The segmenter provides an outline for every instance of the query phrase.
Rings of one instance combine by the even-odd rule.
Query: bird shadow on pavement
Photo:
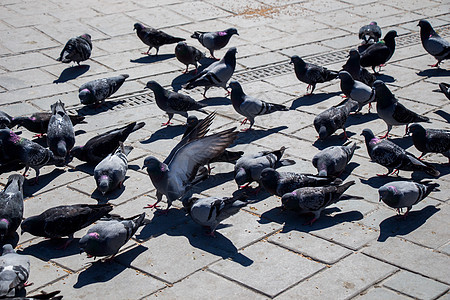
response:
[[[268,129],[253,129],[243,132],[239,132],[237,140],[229,147],[233,147],[235,145],[243,144],[245,145],[268,136],[272,134],[277,133],[283,130],[288,128],[287,126],[283,125],[284,126],[280,126]]]
[[[31,196],[36,192],[43,188],[52,182],[55,178],[64,173],[65,173],[65,169],[54,168],[50,173],[44,174],[39,176],[39,180],[37,184],[34,184],[35,178],[35,177],[28,179],[26,183],[23,187],[24,191],[24,196],[28,196],[27,197]]]
[[[432,205],[430,205],[423,208],[419,211],[410,211],[406,218],[398,215],[394,215],[384,220],[380,224],[380,234],[377,241],[381,242],[385,242],[389,237],[402,236],[407,235],[420,227],[433,215],[440,210]]]
[[[389,138],[388,140],[394,143],[404,149],[408,149],[409,147],[413,146],[413,142],[411,137],[409,136],[404,136],[406,137],[402,137],[398,138],[399,137],[393,138]]]
[[[189,220],[186,215],[186,211],[183,209],[179,209],[172,207],[169,211],[167,215],[160,213],[156,210],[153,214],[152,219],[142,228],[138,234],[134,237],[141,242],[145,241],[150,238],[159,236],[166,233],[169,229],[174,228],[183,223],[185,223]]]
[[[204,104],[208,106],[224,106],[229,105],[231,104],[231,100],[229,98],[225,97],[209,97],[199,101],[197,102]]]
[[[334,134],[328,137],[324,140],[317,139],[312,145],[318,149],[321,150],[331,146],[341,146],[347,143],[349,139],[345,139],[344,133],[339,134]],[[347,130],[347,136],[350,137],[354,136],[356,133]]]
[[[93,193],[89,196],[93,199],[97,200],[99,205],[100,204],[104,204],[108,202],[110,200],[114,200],[118,198],[122,195],[126,188],[126,181],[129,177],[130,176],[126,176],[123,184],[121,188],[117,188],[112,191],[107,192],[104,196],[97,188],[92,192]]]
[[[448,122],[450,123],[450,114],[442,110],[438,110],[434,112],[434,113],[438,115]]]
[[[431,78],[429,77],[446,77],[450,76],[450,70],[443,69],[439,68],[431,68],[429,69],[423,70],[419,72],[415,73],[419,76]]]
[[[15,233],[11,236],[8,236],[3,239],[0,243],[0,247],[3,247],[3,245],[10,244],[11,244],[14,249],[16,247],[18,243],[20,238],[18,233],[17,232],[13,232]]]
[[[98,108],[96,104],[84,106],[81,108],[77,110],[77,114],[83,116],[90,116],[109,111],[109,110],[118,105],[125,103],[125,100],[121,99],[122,100],[107,100],[102,104],[101,104]]]
[[[396,81],[395,78],[389,75],[383,74],[378,74],[380,75],[376,75],[376,79],[379,80],[381,80],[386,83],[391,83]]]
[[[200,193],[211,188],[221,185],[227,182],[235,180],[234,179],[234,171],[229,171],[231,172],[223,173],[218,173],[211,175],[209,175],[209,177],[203,181],[197,184],[192,188],[194,193]]]
[[[68,238],[63,239],[43,239],[39,242],[22,249],[21,254],[30,255],[43,260],[47,261],[51,259],[56,259],[80,254],[79,243],[79,238],[74,238],[68,246],[64,249],[60,249],[61,245],[62,247]]]
[[[85,162],[81,164],[76,166],[73,168],[68,170],[69,172],[73,172],[80,171],[90,175],[93,176],[94,172],[94,166],[91,165],[86,162]]]
[[[75,66],[69,67],[63,70],[58,79],[57,79],[52,82],[57,84],[60,83],[68,82],[67,81],[75,79],[80,76],[87,72],[90,68],[90,66],[88,65],[82,65],[78,66]]]
[[[135,63],[147,64],[162,61],[176,57],[175,56],[175,54],[161,54],[159,55],[146,55],[136,59],[130,59],[130,62]]]
[[[312,106],[317,104],[328,99],[341,94],[341,92],[333,92],[329,93],[320,93],[309,95],[304,95],[294,100],[293,101],[291,105],[290,110],[294,110],[299,107],[304,106]]]
[[[406,177],[398,176],[378,176],[376,175],[368,179],[360,179],[360,180],[362,184],[366,184],[376,189],[380,188],[382,186],[387,183],[397,181],[406,181],[404,180],[410,181],[410,179]]]
[[[355,170],[361,164],[354,162],[350,162],[346,167],[344,171],[341,175],[342,176],[337,176],[340,178],[344,181],[351,175],[352,175],[353,170]]]
[[[370,122],[374,120],[379,119],[378,115],[375,111],[375,113],[371,112],[372,113],[363,112],[365,113],[351,114],[350,114],[345,124],[347,128],[353,125],[359,125],[365,123]],[[367,111],[366,105],[362,110],[366,110]],[[374,107],[372,107],[373,111]]]
[[[189,80],[193,78],[202,71],[215,61],[215,60],[206,58],[201,60],[201,64],[198,68],[197,74],[196,72],[195,74],[195,69],[193,69],[187,73],[182,73],[174,78],[171,83],[171,85],[174,91],[177,92],[182,89],[182,85],[186,84]]]
[[[149,144],[156,141],[161,140],[172,139],[184,133],[186,129],[186,125],[170,125],[172,126],[167,126],[163,127],[152,133],[150,137],[146,140],[140,141],[141,144]]]

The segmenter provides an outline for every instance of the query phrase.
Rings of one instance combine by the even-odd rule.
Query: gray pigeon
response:
[[[8,181],[4,189],[0,193],[0,242],[4,240],[5,237],[12,236],[16,231],[22,221],[23,215],[23,190],[24,176],[17,174],[13,174],[8,177]]]
[[[411,123],[420,122],[429,122],[429,118],[418,114],[410,110],[400,103],[398,101],[388,88],[382,80],[376,80],[373,86],[375,90],[375,97],[377,104],[376,108],[379,117],[384,120],[387,125],[387,132],[382,138],[386,138],[394,125],[406,125],[405,135],[408,129],[408,125]]]
[[[444,83],[439,83],[439,87],[442,92],[450,101],[450,84]]]
[[[75,143],[75,134],[73,126],[70,118],[67,114],[63,103],[59,100],[51,106],[52,116],[50,119],[47,132],[47,142],[50,150],[57,156],[65,158],[73,147]]]
[[[0,129],[9,128],[13,127],[15,125],[12,123],[14,118],[9,115],[5,112],[4,111],[0,111]]]
[[[251,129],[255,121],[254,120],[256,116],[269,114],[278,111],[287,111],[289,110],[286,106],[278,104],[266,102],[252,97],[245,94],[240,84],[236,81],[230,81],[231,95],[231,101],[235,111],[242,115],[246,117],[241,124],[244,124],[248,121],[250,121],[250,127],[243,130],[245,131]]]
[[[450,130],[431,129],[427,129],[423,128],[420,124],[412,124],[408,129],[408,133],[412,134],[412,139],[415,147],[422,153],[419,159],[428,153],[440,153],[449,159],[450,164]]]
[[[183,197],[189,198],[192,193],[191,187],[197,182],[196,177],[200,167],[204,166],[213,158],[224,151],[237,137],[238,132],[234,128],[228,129],[208,136],[204,136],[208,130],[209,125],[203,126],[212,120],[213,113],[199,123],[196,128],[187,136],[179,142],[163,162],[152,156],[147,157],[142,168],[146,167],[148,173],[152,182],[156,189],[157,202],[153,205],[149,205],[148,208],[153,208],[162,200],[162,196],[165,195],[167,199],[168,205],[165,211],[167,213],[173,201]]]
[[[327,68],[310,63],[306,63],[303,59],[296,55],[293,55],[291,59],[290,63],[293,63],[296,76],[300,81],[308,84],[306,92],[311,88],[311,92],[306,95],[311,95],[315,88],[317,83],[321,83],[333,80],[338,76],[338,71],[328,70]]]
[[[355,184],[355,181],[350,181],[340,185],[335,185],[320,187],[303,187],[286,194],[281,199],[283,208],[296,211],[300,213],[314,213],[314,218],[306,224],[312,225],[320,216],[322,210],[331,205],[338,202],[343,193],[351,186]]]
[[[358,102],[358,108],[356,112],[359,112],[365,104],[369,104],[375,100],[375,90],[363,83],[359,81],[353,79],[351,75],[346,71],[339,71],[339,77],[341,81],[340,86],[342,91],[346,97]],[[370,113],[370,106],[369,111]]]
[[[378,42],[382,35],[382,33],[381,29],[377,24],[377,22],[373,21],[370,24],[362,26],[359,31],[358,35],[360,40],[361,40],[362,44],[373,44],[377,42]]]
[[[348,137],[345,128],[345,124],[348,117],[351,111],[358,103],[350,99],[345,99],[340,103],[318,114],[315,118],[313,122],[315,128],[319,135],[319,139],[323,140],[332,135],[338,129],[342,128],[344,131],[344,138],[348,140]]]
[[[438,67],[441,62],[446,59],[450,59],[450,42],[444,39],[436,33],[430,23],[426,20],[420,20],[418,24],[420,28],[420,35],[422,44],[425,50],[430,54],[438,60],[434,65],[431,65],[431,67]]]
[[[28,257],[24,255],[17,254],[11,244],[5,244],[3,248],[2,256],[0,258],[0,298],[9,297],[14,297],[22,288],[26,286],[30,271],[30,262]]]
[[[318,175],[323,176],[340,176],[344,171],[347,165],[353,157],[354,152],[357,147],[355,142],[351,145],[343,146],[331,146],[324,149],[318,153],[313,157],[312,162],[313,166],[318,169]]]
[[[113,94],[121,87],[125,80],[130,75],[126,74],[122,74],[120,75],[106,78],[98,79],[91,81],[87,82],[80,86],[78,96],[82,104],[87,105],[95,104],[100,105],[104,103],[106,98],[110,97]]]
[[[197,39],[203,46],[209,50],[212,58],[216,59],[214,56],[214,50],[218,50],[224,48],[228,43],[230,39],[234,34],[239,35],[236,28],[229,28],[223,31],[211,32],[207,32],[195,31],[191,38]]]
[[[18,126],[18,128],[22,126],[28,130],[37,134],[32,137],[41,137],[48,132],[48,125],[53,114],[52,112],[35,112],[31,116],[27,117],[17,117],[13,118],[12,124]],[[87,123],[84,116],[78,115],[68,115],[71,121],[73,126],[78,124]]]
[[[109,260],[113,258],[119,251],[122,246],[126,244],[141,226],[145,225],[145,213],[125,219],[113,219],[106,221],[101,221],[91,227],[88,231],[86,235],[79,240],[80,253],[85,252],[89,257],[106,256],[110,256]]]
[[[198,66],[197,64],[201,59],[205,57],[205,54],[196,48],[192,46],[188,46],[186,42],[178,42],[178,43],[175,49],[175,55],[178,60],[182,63],[186,65],[186,70],[182,73],[184,74],[188,73],[188,68],[190,64],[194,65],[195,67],[195,73],[196,75],[198,70]]]
[[[349,53],[349,57],[346,63],[342,66],[343,70],[349,72],[352,77],[355,80],[357,80],[371,87],[376,79],[375,75],[371,74],[368,70],[360,66],[360,55],[358,51],[354,49],[351,49]]]
[[[400,214],[402,208],[407,208],[407,210],[403,217],[407,216],[413,205],[417,204],[429,195],[440,184],[434,183],[420,183],[409,181],[394,181],[385,184],[378,189],[379,196],[379,200],[383,202],[390,207],[397,209],[397,212]]]
[[[243,192],[239,197],[216,197],[200,198],[192,197],[183,201],[183,205],[193,220],[200,225],[211,228],[208,235],[215,237],[214,233],[217,226],[225,219],[239,212],[240,208],[247,206],[248,202],[241,201],[247,198]]]
[[[69,39],[65,46],[60,54],[59,58],[56,60],[65,63],[76,62],[79,66],[81,61],[87,60],[91,55],[92,47],[91,36],[88,34],[84,34],[74,38]]]
[[[128,161],[127,156],[133,148],[129,146],[130,147],[124,147],[123,143],[119,141],[120,145],[119,148],[113,153],[109,155],[105,158],[95,167],[94,172],[94,178],[96,182],[98,190],[104,195],[106,193],[115,189],[118,187],[122,187],[123,182],[125,178],[128,167]]]
[[[323,186],[331,184],[341,184],[343,180],[339,179],[335,179],[331,177],[313,175],[311,174],[305,174],[290,172],[279,172],[272,168],[267,168],[262,171],[260,176],[262,185],[266,191],[273,195],[281,197],[285,194],[293,191],[299,188],[306,187],[310,187]]]
[[[261,177],[261,173],[264,169],[269,168],[275,169],[283,166],[287,166],[295,164],[295,161],[288,159],[281,159],[286,149],[283,145],[279,150],[273,151],[263,151],[253,154],[245,155],[238,159],[235,166],[234,171],[234,175],[235,181],[241,189],[254,181],[260,183]]]
[[[390,30],[385,36],[383,40],[371,45],[366,49],[360,53],[360,63],[362,67],[371,67],[375,74],[379,74],[375,70],[375,66],[379,66],[379,70],[381,70],[381,67],[391,58],[395,51],[395,37],[399,36],[395,30]]]
[[[155,29],[151,27],[146,27],[139,23],[134,23],[134,30],[136,30],[138,36],[144,44],[148,45],[149,47],[148,51],[141,54],[145,54],[149,55],[150,50],[155,47],[156,51],[155,57],[157,56],[159,51],[160,46],[164,45],[169,44],[177,43],[181,41],[185,41],[185,39],[172,36],[160,30]]]
[[[223,88],[228,91],[226,88],[228,82],[232,76],[234,72],[236,65],[236,56],[237,50],[235,47],[231,47],[226,53],[224,57],[220,60],[211,64],[193,78],[188,81],[188,83],[183,87],[187,89],[192,89],[198,86],[204,86],[205,90],[202,96],[206,97],[206,93],[208,89],[214,86]]]
[[[364,136],[367,150],[371,160],[387,168],[388,172],[385,174],[376,174],[379,176],[386,176],[392,173],[397,173],[398,175],[399,170],[412,171],[422,171],[432,176],[438,177],[440,174],[432,165],[421,161],[416,157],[391,141],[385,139],[381,140],[375,137],[373,133],[370,129],[364,129],[361,134]]]
[[[187,118],[188,116],[187,111],[197,110],[206,113],[203,109],[206,105],[196,101],[191,97],[180,93],[174,92],[169,91],[163,88],[160,84],[155,81],[148,81],[145,88],[151,89],[154,93],[157,106],[168,114],[169,118],[168,122],[161,124],[164,126],[171,124],[171,120],[175,113],[183,116]]]

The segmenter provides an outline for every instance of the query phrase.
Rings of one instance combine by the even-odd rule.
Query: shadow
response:
[[[321,150],[331,146],[341,146],[348,142],[349,141],[344,138],[344,133],[343,131],[339,134],[333,133],[332,135],[328,137],[324,140],[317,139],[312,145],[318,149]],[[355,133],[347,130],[347,135],[349,138],[357,134]],[[337,130],[341,131],[340,129]]]
[[[90,66],[88,65],[82,65],[78,66],[75,66],[69,67],[63,70],[58,79],[57,79],[52,82],[57,84],[60,83],[68,82],[66,81],[72,80],[82,75],[87,72],[90,68]]]
[[[147,64],[161,61],[173,58],[175,57],[175,54],[161,54],[159,55],[149,55],[143,56],[139,58],[135,59],[130,59],[130,62],[135,63]]]
[[[342,93],[339,91],[340,92],[324,93],[319,93],[311,95],[304,95],[294,100],[291,105],[290,110],[294,110],[299,107],[304,106],[311,106],[335,96],[338,96]]]
[[[73,172],[80,171],[93,176],[94,174],[94,170],[95,166],[91,165],[86,162],[83,163],[73,168],[68,170],[69,172]]]
[[[189,219],[188,218],[184,209],[177,209],[172,207],[169,211],[167,215],[155,213],[152,219],[141,229],[139,233],[134,236],[140,241],[144,241],[150,238],[159,236],[166,233],[169,229],[174,228],[183,222],[187,223]],[[149,198],[149,202],[154,202],[154,198]]]
[[[438,115],[448,122],[450,123],[450,114],[442,110],[438,110],[434,112],[434,113]]]
[[[389,138],[389,142],[390,141],[394,143],[404,149],[408,149],[409,147],[413,146],[412,136],[405,136],[405,137],[397,138]]]
[[[87,133],[86,132],[85,130],[79,130],[75,131],[75,133],[76,136],[83,134]]]
[[[118,198],[122,195],[126,188],[126,182],[129,177],[130,176],[126,176],[123,183],[121,188],[117,188],[112,191],[107,192],[104,196],[97,188],[96,188],[92,194],[90,195],[92,199],[98,200],[98,204],[104,204],[108,202],[110,200],[114,200]]]
[[[360,164],[355,162],[350,162],[346,167],[344,171],[339,178],[341,178],[344,182],[352,173]]]
[[[380,224],[380,234],[377,241],[382,242],[386,241],[389,237],[402,236],[407,235],[417,229],[421,226],[433,215],[440,210],[440,209],[430,205],[426,207],[419,211],[410,211],[408,215],[405,219],[401,216],[395,215],[384,220]]]
[[[205,58],[199,61],[201,65],[198,67],[198,71],[196,75],[195,70],[196,69],[193,69],[187,73],[186,74],[182,73],[176,77],[172,80],[171,85],[174,91],[177,92],[182,89],[182,85],[186,84],[188,80],[189,80],[194,77],[199,73],[201,72],[211,64],[216,61],[214,59],[210,58]]]
[[[202,100],[198,101],[199,102],[204,104],[208,106],[222,106],[231,105],[231,101],[229,98],[225,97],[213,97],[209,98],[206,98]]]
[[[24,189],[24,196],[28,197],[33,196],[33,194],[46,186],[51,182],[57,177],[62,174],[65,173],[65,170],[57,168],[55,168],[49,173],[44,175],[40,175],[39,178],[38,184],[34,184],[35,178],[35,177],[32,178],[27,180],[23,187]]]
[[[141,170],[141,167],[137,165],[133,165],[135,164],[131,165],[128,165],[128,169],[135,170],[133,171],[137,171]]]
[[[379,119],[378,115],[375,111],[375,113],[371,112],[371,113],[364,112],[362,111],[367,111],[367,106],[364,106],[361,111],[363,113],[354,114],[350,114],[345,124],[347,128],[354,125],[359,125],[365,123],[370,122],[374,120]],[[372,107],[373,111],[375,107]]]
[[[272,134],[277,133],[282,130],[286,129],[289,127],[282,125],[284,126],[280,126],[265,130],[261,129],[255,129],[249,130],[245,132],[239,132],[238,137],[235,141],[233,145],[244,144],[248,144],[259,139],[261,139]],[[234,146],[229,146],[232,147]]]
[[[396,81],[395,78],[389,75],[383,74],[380,73],[379,75],[375,75],[377,80],[381,80],[386,83],[391,83]]]
[[[74,255],[79,255],[80,251],[79,246],[79,238],[75,238],[71,242],[66,249],[57,249],[64,244],[67,239],[46,239],[36,244],[33,244],[23,249],[20,254],[30,255],[43,260],[47,261],[51,259],[56,259]]]
[[[81,108],[77,110],[77,114],[83,116],[89,116],[99,114],[99,113],[106,112],[116,106],[125,103],[125,100],[113,100],[109,101],[108,99],[102,104],[98,108],[96,104],[92,105],[84,106]]]
[[[201,182],[197,184],[192,188],[194,193],[200,193],[213,187],[218,186],[225,183],[230,181],[234,181],[234,171],[231,171],[227,173],[220,173],[212,175],[211,174],[208,178]]]
[[[186,125],[172,125],[168,126],[165,126],[159,129],[153,133],[152,134],[147,140],[140,141],[141,144],[148,144],[154,142],[158,140],[168,139],[172,139],[184,133],[186,129]]]
[[[415,73],[419,76],[426,77],[446,77],[450,76],[450,70],[448,70],[440,68],[431,68]]]
[[[372,187],[373,188],[377,189],[384,185],[384,184],[395,181],[400,181],[409,180],[409,179],[404,177],[398,176],[374,176],[370,178],[366,180],[367,179],[360,179],[360,180],[362,184],[366,184]]]

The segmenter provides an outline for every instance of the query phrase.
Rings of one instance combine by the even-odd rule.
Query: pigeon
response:
[[[49,121],[53,114],[50,112],[38,112],[33,114],[29,117],[14,117],[13,124],[18,126],[18,127],[22,126],[31,132],[36,133],[35,137],[40,137],[47,133]],[[70,119],[73,126],[78,124],[82,124],[87,123],[84,116],[76,115],[68,115]]]
[[[236,56],[237,50],[234,46],[227,51],[225,55],[222,59],[218,61],[213,63],[199,73],[193,78],[188,81],[188,83],[183,87],[187,89],[192,89],[198,86],[204,86],[205,90],[202,96],[206,97],[206,93],[208,89],[214,86],[221,87],[228,91],[226,88],[228,80],[232,77],[236,66]]]
[[[8,161],[25,165],[24,177],[30,167],[36,171],[35,183],[38,182],[40,168],[46,165],[64,166],[65,163],[65,159],[54,155],[52,151],[44,147],[39,144],[17,135],[12,131],[8,129],[0,129],[0,160],[8,160]]]
[[[87,105],[95,104],[99,106],[104,103],[106,98],[110,97],[112,95],[121,87],[124,82],[129,76],[128,74],[122,74],[120,75],[106,78],[98,79],[91,81],[87,82],[80,86],[78,96],[82,104]]]
[[[12,236],[16,231],[22,221],[23,215],[23,190],[24,176],[17,174],[13,174],[8,177],[8,181],[4,189],[0,193],[0,242],[6,238],[4,237]]]
[[[323,186],[331,184],[338,184],[342,183],[342,179],[335,179],[330,177],[290,172],[279,172],[272,168],[266,168],[261,172],[260,179],[261,183],[265,190],[271,194],[281,197],[285,194],[293,191],[299,188],[306,187],[312,187]]]
[[[214,55],[214,50],[218,50],[224,48],[228,43],[230,39],[234,34],[239,35],[236,28],[229,28],[223,31],[211,32],[207,32],[195,31],[191,38],[197,39],[203,46],[209,50],[212,58],[216,59]]]
[[[91,36],[88,34],[84,34],[74,38],[69,39],[62,51],[61,50],[60,56],[55,60],[65,63],[76,62],[79,66],[81,61],[87,60],[91,55],[92,47]]]
[[[322,210],[331,205],[338,202],[343,193],[351,186],[355,184],[355,181],[350,181],[340,185],[334,185],[319,187],[305,187],[297,189],[292,192],[283,195],[281,200],[283,209],[287,209],[296,211],[300,213],[314,213],[314,218],[306,224],[312,225],[320,216]]]
[[[205,58],[205,54],[196,48],[192,46],[188,46],[187,43],[183,42],[178,42],[177,46],[175,48],[175,55],[178,60],[182,63],[186,65],[186,70],[182,73],[184,74],[188,73],[188,68],[190,64],[194,65],[195,67],[195,74],[197,74],[198,70],[198,66],[197,64],[201,59]]]
[[[450,100],[450,84],[444,83],[439,83],[440,91],[441,89],[442,93],[444,93],[446,97]]]
[[[287,166],[295,164],[295,161],[288,159],[281,159],[286,149],[283,145],[279,150],[271,151],[262,151],[255,154],[251,154],[242,156],[241,158],[237,160],[234,170],[234,175],[235,181],[240,188],[244,188],[254,181],[261,183],[261,173],[264,169],[269,168],[276,169],[283,166]]]
[[[101,221],[91,227],[88,231],[79,241],[80,253],[85,252],[89,257],[106,256],[110,256],[107,260],[111,260],[119,251],[121,247],[127,243],[140,227],[146,224],[145,213],[140,214],[126,219],[120,218],[115,218],[105,221]]]
[[[450,130],[430,129],[425,129],[420,124],[416,124],[416,123],[409,126],[408,133],[412,134],[412,139],[415,147],[422,153],[419,159],[423,157],[426,153],[440,153],[449,159],[450,164]]]
[[[311,95],[315,88],[317,83],[321,83],[333,80],[338,76],[338,71],[328,70],[327,68],[310,63],[306,63],[303,59],[296,55],[293,55],[291,59],[290,63],[294,65],[295,74],[299,81],[303,82],[308,84],[307,89],[307,95]],[[311,90],[308,94],[308,91],[311,87]]]
[[[4,111],[0,111],[0,129],[9,128],[13,127],[14,126],[12,122],[13,122],[14,118],[9,115],[5,112]]]
[[[74,146],[70,152],[70,157],[75,157],[92,165],[96,165],[115,150],[119,147],[119,142],[123,142],[128,138],[129,134],[142,128],[145,124],[144,122],[138,123],[134,122],[119,128],[113,129],[107,132],[98,135],[92,138],[83,146]]]
[[[175,113],[183,116],[187,118],[188,116],[187,111],[197,110],[201,112],[206,113],[203,109],[206,105],[196,101],[191,97],[180,93],[174,92],[169,91],[163,88],[160,84],[155,81],[148,81],[145,88],[151,89],[154,93],[157,106],[168,114],[169,118],[167,122],[162,124],[163,127],[169,124]]]
[[[359,38],[362,42],[362,44],[373,44],[377,42],[378,42],[382,35],[382,33],[381,29],[377,24],[377,22],[373,21],[370,24],[362,26],[359,31],[359,35],[358,33]]]
[[[30,271],[30,261],[28,257],[24,255],[18,255],[10,243],[3,246],[3,250],[2,255],[0,258],[0,298],[8,297],[8,298],[16,296],[19,291],[26,286]]]
[[[186,198],[190,197],[192,193],[191,187],[197,182],[196,177],[199,168],[225,150],[237,137],[238,132],[233,128],[222,131],[211,135],[205,136],[209,126],[208,122],[212,120],[214,112],[198,124],[196,128],[186,137],[179,142],[163,162],[152,156],[147,157],[144,162],[143,169],[145,167],[153,184],[156,189],[157,202],[152,205],[148,205],[147,208],[154,208],[162,199],[162,195],[166,196],[168,204],[167,209],[163,212],[167,213],[174,200]]]
[[[313,122],[315,128],[319,135],[319,139],[323,140],[332,135],[337,129],[342,128],[344,131],[344,138],[348,140],[348,137],[345,128],[345,123],[351,111],[358,103],[350,99],[345,99],[340,103],[318,114],[315,118]]]
[[[358,108],[355,112],[359,112],[365,104],[369,104],[375,100],[375,90],[363,83],[359,81],[353,79],[351,75],[346,71],[339,71],[339,77],[341,81],[340,86],[342,91],[346,97],[358,102]]]
[[[94,178],[96,182],[98,190],[104,195],[106,193],[115,189],[118,187],[122,187],[123,182],[125,178],[128,167],[128,161],[127,156],[133,148],[131,147],[127,147],[125,148],[122,142],[119,142],[120,146],[114,153],[110,154],[105,158],[95,167],[94,172]]]
[[[450,43],[437,34],[431,25],[427,20],[419,20],[418,26],[420,27],[420,35],[422,44],[425,50],[430,54],[438,60],[434,65],[429,65],[432,67],[438,67],[441,62],[446,59],[450,59]]]
[[[367,150],[371,160],[387,168],[388,172],[385,174],[376,174],[379,176],[386,176],[392,173],[397,173],[398,175],[399,170],[412,171],[422,171],[432,176],[438,177],[440,174],[432,165],[421,161],[416,157],[391,141],[385,139],[381,140],[375,137],[373,133],[370,129],[364,129],[361,134],[364,136]]]
[[[375,75],[371,74],[368,70],[360,66],[360,54],[357,50],[353,49],[351,49],[349,53],[349,57],[346,63],[342,66],[343,70],[349,72],[352,77],[355,80],[357,80],[369,86],[370,87],[372,86],[376,79]]]
[[[378,189],[379,197],[379,201],[383,201],[387,206],[397,209],[398,214],[400,214],[402,208],[407,208],[407,210],[403,217],[407,216],[413,205],[417,204],[425,198],[434,190],[439,187],[439,183],[431,183],[427,182],[421,183],[409,181],[395,181],[393,182],[387,183]]]
[[[197,224],[210,228],[208,235],[215,237],[215,230],[220,223],[227,218],[239,212],[240,208],[245,206],[249,203],[244,200],[248,197],[243,193],[239,193],[242,195],[230,197],[214,197],[202,198],[192,197],[183,201],[183,205],[187,212]]]
[[[375,66],[379,66],[380,71],[382,66],[391,58],[395,51],[395,37],[398,36],[396,31],[392,30],[385,35],[383,40],[371,45],[360,54],[360,63],[362,67],[371,67],[375,74],[379,74],[375,70]]]
[[[56,155],[65,158],[73,147],[75,143],[75,134],[73,126],[69,116],[67,114],[63,103],[59,100],[51,106],[52,116],[50,119],[47,134],[47,142],[50,150]]]
[[[245,131],[250,130],[254,124],[256,116],[269,114],[278,111],[286,111],[290,110],[286,106],[278,104],[266,102],[253,97],[249,96],[244,93],[242,88],[238,81],[231,81],[229,85],[231,89],[231,101],[234,109],[238,113],[244,116],[246,118],[242,121],[241,125],[247,123],[245,122],[250,121],[250,127],[243,130]]]
[[[341,146],[331,146],[324,149],[315,155],[312,160],[312,164],[318,171],[318,176],[340,176],[344,171],[347,165],[351,160],[357,147],[355,142],[351,145]]]
[[[379,117],[384,120],[387,125],[387,133],[381,138],[386,138],[394,125],[406,125],[405,134],[407,133],[409,123],[420,122],[429,122],[429,118],[418,114],[410,110],[400,103],[398,101],[388,88],[382,80],[376,80],[373,86],[375,90],[375,98],[377,103],[376,107],[377,111]]]
[[[61,291],[57,290],[59,291],[56,291],[48,293],[44,291],[41,291],[40,294],[36,294],[24,297],[16,297],[10,299],[14,300],[40,300],[44,299],[55,300],[60,300],[64,297],[62,295],[58,295]]]
[[[24,220],[21,225],[22,233],[27,232],[35,236],[39,236],[47,238],[60,238],[68,235],[70,239],[66,242],[62,248],[66,248],[73,239],[73,234],[79,230],[88,226],[108,214],[113,208],[111,204],[98,204],[96,205],[80,204],[74,205],[64,205],[55,207],[48,209],[39,215],[29,217]]]
[[[134,30],[136,30],[138,36],[143,43],[149,46],[148,51],[141,54],[145,54],[149,55],[150,50],[155,47],[156,51],[155,57],[157,56],[159,51],[160,46],[164,46],[162,45],[177,43],[186,40],[183,38],[175,37],[168,34],[160,30],[150,27],[146,27],[139,23],[134,23]]]

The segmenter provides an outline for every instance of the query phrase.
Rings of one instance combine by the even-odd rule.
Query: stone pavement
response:
[[[155,201],[155,191],[145,171],[140,169],[146,156],[154,155],[162,159],[178,141],[184,129],[184,119],[176,115],[173,127],[160,127],[166,116],[156,106],[152,95],[142,89],[150,79],[177,90],[192,75],[182,75],[183,65],[173,57],[174,45],[162,46],[158,57],[145,57],[140,54],[148,49],[133,33],[133,23],[140,22],[186,38],[188,43],[204,50],[199,43],[188,36],[195,30],[208,31],[236,27],[241,35],[232,37],[230,45],[238,48],[237,68],[234,78],[242,83],[244,91],[248,94],[289,106],[291,110],[258,118],[252,131],[240,134],[234,148],[248,153],[287,146],[286,156],[296,160],[297,164],[284,169],[314,173],[311,157],[326,146],[342,144],[341,131],[326,142],[317,142],[312,122],[316,114],[341,101],[339,81],[318,85],[314,96],[304,96],[306,85],[297,80],[288,59],[295,54],[333,69],[341,67],[350,48],[358,44],[357,32],[360,27],[375,19],[385,32],[394,28],[398,33],[396,52],[383,71],[381,78],[405,105],[431,118],[427,127],[449,129],[450,102],[438,91],[437,82],[449,81],[448,60],[439,71],[426,66],[436,61],[420,46],[418,19],[425,18],[446,38],[450,39],[450,6],[448,1],[416,0],[291,0],[204,0],[74,1],[38,0],[32,1],[2,0],[0,14],[0,109],[14,116],[49,110],[50,105],[60,98],[71,112],[85,115],[88,123],[76,126],[78,146],[97,134],[132,121],[146,121],[146,127],[130,136],[128,142],[134,146],[125,188],[103,198],[96,192],[92,169],[75,160],[66,168],[44,167],[38,186],[25,185],[25,217],[37,214],[48,208],[63,204],[110,202],[115,207],[113,212],[125,216],[137,215],[147,203]],[[151,223],[143,228],[112,262],[102,263],[78,254],[77,240],[64,251],[55,249],[61,241],[50,241],[23,234],[18,244],[19,252],[30,256],[32,267],[28,292],[61,290],[65,299],[246,299],[298,299],[309,298],[332,299],[450,299],[449,168],[443,155],[427,155],[424,160],[435,163],[442,175],[434,180],[440,184],[440,192],[435,192],[415,207],[406,220],[397,219],[395,211],[378,202],[377,188],[396,177],[378,178],[375,174],[386,170],[370,161],[359,133],[368,126],[378,135],[386,130],[385,124],[364,108],[364,114],[350,117],[348,129],[351,141],[356,141],[360,146],[343,177],[357,182],[347,194],[362,196],[363,200],[344,200],[326,210],[313,226],[301,225],[311,217],[280,211],[280,199],[261,192],[257,201],[229,219],[219,228],[215,239],[203,235],[203,229],[184,214],[178,201],[167,216],[154,215],[154,210],[144,210]],[[126,72],[131,76],[114,97],[98,110],[81,107],[77,95],[78,87],[86,81]],[[66,41],[85,32],[93,37],[93,56],[80,68],[71,68],[55,61]],[[195,189],[204,195],[228,196],[236,190],[231,165],[217,164],[210,179]],[[241,116],[234,112],[222,89],[211,89],[205,102],[218,113],[211,130],[238,126]],[[412,146],[411,138],[402,138],[404,127],[395,127],[392,139],[415,154],[421,154]],[[184,91],[200,101],[202,89]],[[411,172],[400,171],[402,178],[411,178]],[[4,185],[9,174],[1,174],[0,181]],[[85,233],[86,229],[75,234],[77,239]],[[225,53],[224,49],[217,52],[218,58]],[[31,137],[24,129],[24,136]]]

